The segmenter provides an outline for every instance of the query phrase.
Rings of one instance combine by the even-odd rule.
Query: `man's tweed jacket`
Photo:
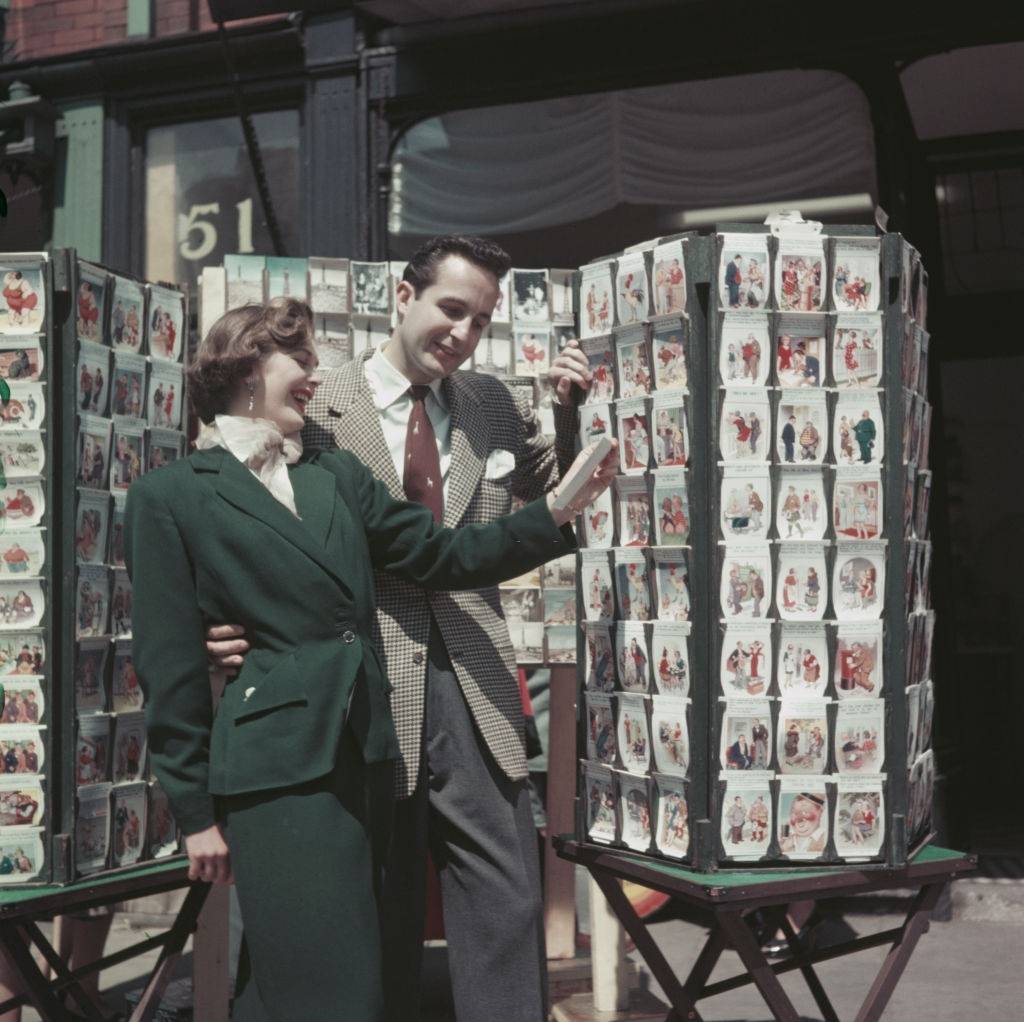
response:
[[[496,588],[452,593],[430,593],[390,576],[375,572],[378,635],[374,636],[394,690],[390,698],[402,754],[396,777],[396,794],[403,798],[415,790],[420,765],[430,612],[434,614],[453,666],[478,729],[501,770],[513,781],[526,777],[522,711],[514,655]],[[456,370],[441,386],[451,414],[451,457],[444,520],[446,526],[487,522],[510,511],[513,496],[532,501],[551,488],[573,461],[576,410],[555,404],[557,440],[554,445],[541,432],[533,410],[496,377]],[[368,353],[343,366],[323,372],[323,380],[308,408],[303,444],[313,447],[337,447],[353,451],[398,499],[404,497],[363,369]],[[502,449],[513,455],[516,467],[503,478],[485,479],[485,466],[490,453]]]

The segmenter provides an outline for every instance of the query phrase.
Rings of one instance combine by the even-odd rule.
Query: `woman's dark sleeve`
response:
[[[356,457],[331,454],[321,458],[320,465],[342,473],[347,467],[354,486],[373,565],[428,589],[464,590],[490,587],[574,550],[577,544],[571,525],[557,527],[543,497],[513,513],[486,524],[471,524],[452,529],[436,525],[431,512],[420,504],[395,500],[386,488]]]
[[[167,500],[145,478],[129,489],[125,513],[126,565],[133,585],[133,661],[144,695],[149,748],[154,770],[167,794],[174,816],[185,835],[204,830],[215,823],[213,800],[208,791],[209,751],[213,709],[202,618],[197,602],[195,586],[188,550]]]

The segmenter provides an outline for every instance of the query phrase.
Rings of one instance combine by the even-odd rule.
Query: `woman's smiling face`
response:
[[[254,408],[250,414],[272,421],[285,437],[297,433],[304,425],[306,407],[320,381],[318,370],[318,357],[310,344],[286,352],[278,349],[260,363],[256,385]]]

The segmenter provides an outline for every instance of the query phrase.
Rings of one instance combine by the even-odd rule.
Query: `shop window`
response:
[[[400,139],[394,152],[389,213],[390,252],[394,258],[404,257],[422,239],[443,231],[462,231],[493,236],[507,245],[519,265],[573,265],[651,236],[677,232],[697,223],[694,212],[728,207],[836,198],[833,217],[828,202],[817,204],[813,218],[850,223],[850,196],[860,196],[864,221],[871,222],[876,191],[873,131],[868,103],[858,86],[841,74],[825,71],[783,71],[451,112],[416,124]]]
[[[952,295],[1024,290],[1024,166],[966,169],[936,174],[936,194],[940,215],[946,291]]]
[[[274,253],[238,118],[227,117],[152,128],[147,132],[145,142],[146,227],[144,275],[149,279],[193,283],[203,266],[220,264],[227,253]],[[298,111],[273,111],[252,115],[277,220],[281,228],[287,255],[300,253],[300,234],[298,213],[300,124]]]

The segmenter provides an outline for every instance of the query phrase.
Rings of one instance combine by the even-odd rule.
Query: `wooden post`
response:
[[[550,671],[547,812],[547,837],[544,866],[545,886],[545,902],[544,906],[547,953],[549,959],[572,959],[575,955],[575,866],[555,853],[551,840],[552,836],[573,832],[576,767],[576,722],[575,718],[576,670],[575,665],[552,665]]]
[[[629,1009],[629,986],[625,968],[626,956],[624,931],[597,883],[591,876],[588,881],[590,904],[591,949],[594,1009],[599,1012],[615,1012]]]
[[[200,915],[193,943],[193,993],[195,1018],[210,1022],[228,1022],[230,994],[229,959],[229,918],[230,888],[222,883],[212,886]]]

